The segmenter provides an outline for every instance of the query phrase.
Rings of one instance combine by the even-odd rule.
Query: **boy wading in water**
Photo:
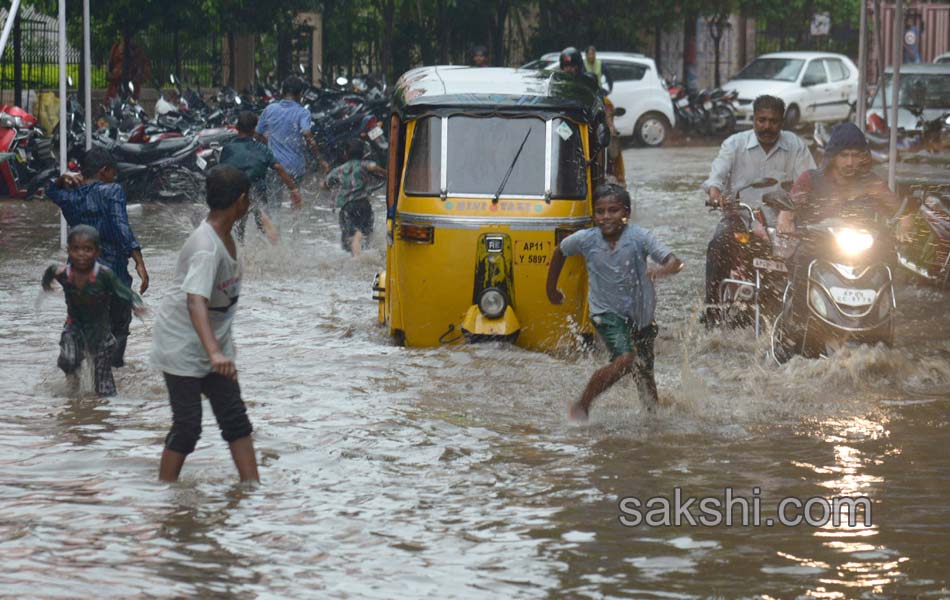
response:
[[[144,310],[140,298],[133,292],[108,268],[97,262],[100,254],[98,231],[89,225],[78,225],[70,229],[67,239],[68,264],[64,266],[50,265],[42,277],[42,286],[45,291],[52,291],[52,281],[57,281],[64,290],[68,316],[61,335],[58,365],[68,376],[74,376],[80,367],[86,351],[93,356],[96,393],[100,396],[111,396],[117,394],[112,372],[113,360],[117,344],[112,332],[113,312],[116,308],[134,310],[138,315]]]
[[[164,299],[158,311],[153,331],[152,365],[163,371],[172,410],[173,424],[166,438],[158,477],[163,481],[177,481],[187,455],[193,451],[201,432],[201,394],[208,398],[224,439],[229,443],[231,454],[242,481],[259,479],[251,434],[252,429],[239,388],[231,328],[241,287],[242,265],[231,229],[248,212],[250,181],[240,170],[227,165],[219,165],[210,170],[206,181],[209,215],[189,237],[179,255],[172,293]]]
[[[353,255],[358,255],[373,230],[374,217],[369,195],[369,175],[376,175],[382,178],[387,178],[387,171],[374,162],[362,160],[363,145],[360,140],[350,140],[346,147],[346,162],[330,171],[324,182],[324,187],[336,187],[335,206],[340,210],[339,219],[341,230],[341,246]]]
[[[121,186],[117,182],[117,164],[115,159],[106,149],[92,148],[84,155],[82,177],[74,174],[65,174],[51,182],[46,191],[47,196],[59,207],[69,226],[89,225],[99,232],[99,262],[110,269],[126,287],[132,288],[132,279],[128,271],[128,262],[131,257],[135,263],[135,269],[141,280],[139,293],[144,294],[149,286],[149,277],[142,255],[141,248],[129,224],[126,205],[126,196]],[[116,341],[112,367],[124,367],[124,357],[132,314],[130,305],[120,302],[111,308],[111,331]]]
[[[597,188],[593,195],[594,227],[577,232],[564,239],[554,253],[549,269],[546,290],[551,304],[562,304],[565,298],[556,285],[566,257],[579,254],[584,257],[589,279],[589,310],[592,322],[611,354],[611,363],[595,372],[588,383],[580,399],[571,406],[570,417],[575,420],[587,420],[592,401],[625,375],[632,372],[636,378],[640,398],[652,411],[658,401],[654,372],[654,343],[658,329],[654,320],[655,302],[653,280],[680,271],[685,265],[649,231],[626,222],[630,214],[630,196],[622,186],[607,184]],[[646,259],[649,255],[660,267],[648,267]]]
[[[289,190],[293,209],[298,211],[302,206],[302,197],[294,179],[281,165],[267,146],[254,139],[254,132],[259,120],[255,113],[248,111],[242,111],[239,116],[237,125],[238,137],[224,146],[221,153],[220,164],[227,164],[238,168],[250,179],[252,187],[252,201],[250,211],[253,215],[260,231],[264,233],[271,243],[276,243],[280,237],[276,226],[270,217],[270,213],[279,211],[280,205],[279,201],[269,202],[267,184],[269,171],[273,170]],[[247,214],[238,223],[238,237],[243,241],[247,218]]]

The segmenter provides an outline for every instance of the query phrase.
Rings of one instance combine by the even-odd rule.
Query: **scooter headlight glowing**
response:
[[[482,292],[478,302],[479,308],[485,317],[492,319],[501,317],[505,312],[507,305],[507,301],[504,294],[499,290],[495,288],[488,288]]]
[[[874,240],[874,236],[866,231],[848,228],[844,228],[833,231],[836,242],[840,250],[849,256],[854,256],[862,253],[868,250],[873,246]]]

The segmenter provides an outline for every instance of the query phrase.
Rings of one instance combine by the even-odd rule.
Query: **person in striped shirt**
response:
[[[149,285],[149,277],[139,244],[130,226],[127,213],[125,192],[116,181],[117,173],[116,160],[109,151],[99,148],[91,148],[83,158],[82,175],[67,173],[52,181],[46,191],[46,196],[59,207],[69,227],[88,225],[98,230],[100,254],[98,261],[111,269],[125,286],[131,287],[132,279],[127,268],[130,257],[135,263],[135,269],[141,281],[139,292],[144,294]],[[124,367],[124,357],[132,315],[131,306],[127,304],[120,304],[113,307],[111,313],[112,333],[116,340],[116,347],[113,357],[112,367]]]

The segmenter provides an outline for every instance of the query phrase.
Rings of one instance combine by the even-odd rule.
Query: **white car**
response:
[[[949,52],[938,55],[933,62],[937,64],[950,64],[950,52]]]
[[[923,120],[932,120],[950,113],[950,62],[937,64],[906,64],[901,66],[898,115],[898,129],[909,132],[921,129],[917,117],[909,108],[921,108]],[[884,105],[882,90],[886,90],[887,117],[890,117],[893,104],[893,94],[892,90],[893,72],[892,67],[887,67],[882,85],[877,86],[877,91],[868,108],[867,119],[867,130],[876,133],[885,133],[883,109]]]
[[[847,120],[852,106],[857,101],[858,69],[848,57],[840,54],[816,52],[781,52],[762,55],[756,58],[728,81],[722,88],[738,91],[736,123],[738,127],[751,127],[753,104],[756,97],[765,94],[781,98],[786,103],[786,127],[792,129],[804,122],[831,122]]]
[[[656,147],[664,143],[676,122],[672,102],[668,91],[658,74],[654,60],[641,54],[597,51],[597,57],[601,62],[604,75],[613,85],[609,98],[616,108],[624,108],[625,114],[615,117],[614,124],[621,136],[634,136],[641,143],[647,146]],[[552,70],[559,68],[559,53],[547,53],[539,59],[526,64],[520,68]]]

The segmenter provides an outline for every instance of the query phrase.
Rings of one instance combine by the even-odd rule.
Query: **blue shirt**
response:
[[[299,178],[305,173],[307,162],[306,158],[308,150],[302,134],[311,130],[311,116],[308,110],[295,101],[284,99],[278,102],[268,105],[260,116],[256,132],[267,136],[269,146],[278,162],[295,178]]]
[[[82,224],[94,227],[100,235],[100,256],[98,260],[110,268],[126,286],[130,286],[132,281],[127,267],[132,251],[141,248],[135,237],[128,220],[125,194],[120,184],[97,182],[81,185],[74,189],[58,189],[53,181],[46,190],[46,195],[60,208],[67,223],[71,227]]]
[[[612,250],[597,226],[571,234],[561,242],[560,249],[565,256],[582,255],[586,263],[589,281],[589,312],[592,316],[607,313],[612,313],[629,320],[637,330],[653,323],[655,308],[655,293],[652,281],[647,275],[647,256],[662,265],[673,253],[649,231],[638,226],[627,224]]]

